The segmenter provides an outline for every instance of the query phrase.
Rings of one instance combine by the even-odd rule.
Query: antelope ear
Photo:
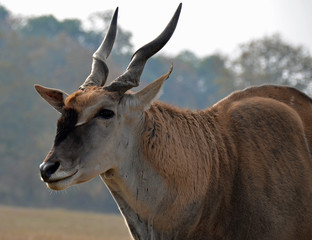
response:
[[[169,77],[172,71],[173,67],[172,64],[168,72],[154,81],[150,84],[135,94],[134,93],[134,98],[136,102],[137,107],[141,108],[145,110],[149,108],[153,101],[154,100],[156,99],[159,92],[163,84]]]
[[[62,113],[62,109],[64,105],[65,99],[67,98],[68,94],[67,94],[62,91],[57,89],[47,88],[36,84],[34,86],[36,90],[43,99],[45,100],[53,107],[59,112]]]

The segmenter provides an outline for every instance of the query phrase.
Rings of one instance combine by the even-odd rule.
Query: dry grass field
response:
[[[57,209],[53,210],[49,210],[33,209],[13,207],[0,206],[0,240],[83,240],[129,240],[130,236],[124,222],[123,218],[119,216],[70,211]]]

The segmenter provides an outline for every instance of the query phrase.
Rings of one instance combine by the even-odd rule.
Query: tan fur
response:
[[[145,113],[146,119],[146,124],[144,134],[142,140],[143,153],[147,158],[160,175],[161,174],[168,183],[173,185],[172,187],[178,190],[178,195],[183,195],[185,201],[192,201],[195,196],[200,197],[204,192],[202,188],[208,184],[212,169],[211,159],[216,158],[217,153],[215,144],[216,140],[211,138],[215,135],[212,134],[207,119],[210,117],[201,112],[196,113],[189,111],[185,111],[160,103],[156,103]],[[199,161],[193,157],[199,155],[202,161]],[[203,182],[199,186],[199,181]],[[183,188],[178,187],[183,185]]]
[[[312,118],[312,100],[304,94],[292,88],[277,86],[267,86],[255,87],[233,93],[210,108],[202,111],[183,110],[160,102],[151,103],[163,83],[164,77],[136,94],[127,93],[122,96],[115,92],[108,92],[99,88],[88,88],[83,91],[79,90],[66,98],[63,113],[67,109],[73,109],[77,114],[67,112],[68,116],[60,119],[61,127],[71,129],[67,136],[51,150],[44,162],[60,161],[60,166],[47,182],[50,189],[61,190],[72,185],[87,181],[96,176],[101,175],[117,202],[126,220],[134,239],[264,239],[307,240],[312,238],[312,127],[310,123]],[[94,116],[102,108],[114,110],[115,116],[110,119],[100,119]],[[55,101],[58,106],[63,104]]]
[[[311,99],[294,89],[285,87],[264,86],[247,89],[233,94],[207,110],[194,112],[181,110],[161,103],[155,103],[145,114],[146,121],[142,139],[142,148],[146,158],[167,183],[174,197],[174,201],[168,200],[166,211],[168,215],[177,216],[177,219],[171,218],[176,222],[183,217],[185,210],[195,202],[203,205],[202,211],[193,220],[197,225],[188,239],[211,239],[231,239],[312,239],[312,161],[310,152],[312,141],[312,127],[310,123],[312,118]],[[233,201],[234,195],[239,194],[235,188],[236,179],[245,179],[240,187],[254,196],[244,195],[243,191],[240,196],[250,205],[246,205],[246,212],[253,211],[248,219],[251,228],[249,232],[235,232],[244,227],[238,225],[247,223],[245,217],[239,217],[233,229],[228,226],[236,216]],[[294,220],[290,220],[284,211],[291,207],[293,201],[297,209],[289,209]],[[251,219],[257,219],[261,215],[265,218],[255,226]],[[285,228],[282,233],[276,232],[279,227]],[[306,219],[296,227],[298,219]],[[273,195],[266,195],[269,190]],[[259,232],[255,229],[251,226],[258,227]],[[209,211],[205,212],[205,204]],[[301,199],[294,200],[299,195]]]
[[[108,108],[111,106],[110,102],[114,102],[114,103],[120,99],[119,93],[114,93],[103,90],[101,87],[89,87],[84,90],[79,90],[68,96],[65,101],[65,108],[72,108],[76,110],[78,114],[79,118],[77,125],[85,124],[87,122],[103,107]]]
[[[73,108],[77,110],[78,112],[82,112],[84,109],[97,103],[101,100],[103,96],[105,96],[112,99],[112,100],[116,100],[120,98],[120,96],[116,93],[106,91],[101,87],[89,87],[84,90],[79,90],[68,96],[65,101],[65,106],[69,108]]]
[[[173,32],[181,9],[181,3],[173,18],[160,36],[136,52],[125,73],[113,81],[111,85],[104,87],[87,87],[103,80],[102,73],[106,71],[97,59],[93,60],[92,73],[81,89],[69,96],[62,91],[35,85],[37,93],[62,114],[57,124],[57,132],[53,147],[40,167],[41,178],[53,190],[63,190],[70,186],[84,182],[100,175],[115,199],[135,240],[308,240],[312,240],[312,108],[312,99],[292,87],[268,86],[254,87],[233,93],[210,108],[202,111],[183,110],[158,102],[153,103],[163,83],[169,76],[172,69],[166,74],[137,93],[133,94],[125,90],[137,85],[147,59],[164,45]]]

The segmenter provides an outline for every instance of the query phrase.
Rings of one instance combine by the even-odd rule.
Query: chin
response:
[[[61,183],[57,182],[52,182],[54,183],[46,183],[47,187],[51,189],[56,191],[60,191],[64,190],[74,184],[66,184],[59,182]]]

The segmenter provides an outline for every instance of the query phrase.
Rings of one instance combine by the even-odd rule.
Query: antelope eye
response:
[[[113,117],[114,117],[114,112],[110,110],[106,109],[103,109],[99,111],[96,115],[96,117],[97,117],[105,119],[109,119]]]

